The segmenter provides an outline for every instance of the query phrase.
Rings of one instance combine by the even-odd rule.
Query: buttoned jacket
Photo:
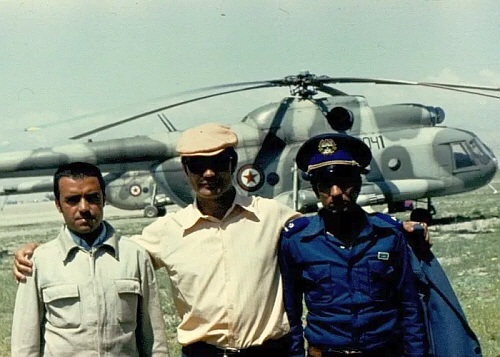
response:
[[[292,356],[304,356],[303,334],[309,344],[326,348],[373,350],[396,343],[403,346],[404,356],[423,356],[425,352],[425,332],[417,292],[411,269],[409,249],[404,234],[393,226],[373,216],[366,215],[366,225],[350,246],[326,231],[324,222],[320,215],[297,218],[286,226],[282,235],[280,254],[281,271],[283,275],[285,303],[291,326],[292,336]],[[302,328],[302,296],[308,309],[306,328]]]
[[[164,323],[154,271],[147,253],[137,244],[127,239],[121,239],[111,226],[105,222],[108,237],[102,244],[87,251],[76,244],[64,226],[56,239],[40,246],[33,255],[33,274],[18,286],[12,329],[12,357],[64,357],[93,357],[102,356],[111,357],[168,356]]]

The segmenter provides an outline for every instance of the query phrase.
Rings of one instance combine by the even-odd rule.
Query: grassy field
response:
[[[485,187],[477,191],[461,195],[434,199],[434,204],[437,210],[436,225],[430,228],[434,244],[433,250],[447,272],[473,329],[480,338],[484,356],[489,357],[500,356],[500,209],[498,202],[500,193],[494,194],[490,187]],[[55,237],[59,229],[57,222],[48,222],[40,224],[4,227],[0,233],[0,283],[3,287],[0,292],[0,357],[10,356],[10,328],[16,288],[11,272],[12,252],[24,242],[33,241],[43,242]],[[166,274],[162,269],[158,274],[161,290],[165,318],[172,356],[180,356],[179,347],[175,340],[175,330],[178,320],[171,299]],[[132,234],[136,233],[153,220],[144,218],[111,217],[107,217],[122,234]],[[500,190],[500,177],[491,184]],[[407,214],[399,214],[399,218],[407,218]]]

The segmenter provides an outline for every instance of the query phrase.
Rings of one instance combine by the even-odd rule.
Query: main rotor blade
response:
[[[321,84],[317,86],[317,90],[330,95],[332,96],[347,95],[349,95],[346,93],[326,85]]]
[[[483,86],[469,85],[460,85],[447,83],[429,82],[422,82],[422,84],[438,86],[443,86],[453,88],[467,89],[471,89],[489,91],[495,91],[500,92],[500,87]]]
[[[255,89],[272,87],[277,85],[266,82],[263,84],[261,84],[250,87],[220,92],[207,95],[179,102],[169,105],[158,108],[129,117],[94,129],[74,136],[69,139],[75,140],[118,126],[137,119],[159,112],[168,109],[180,106],[186,104],[210,98],[227,94],[246,91]]]
[[[476,95],[493,98],[500,99],[500,96],[474,91],[463,89],[456,88],[443,85],[428,83],[426,83],[425,86],[430,87],[447,90],[459,92]]]
[[[250,82],[238,82],[225,84],[206,87],[189,90],[183,92],[172,94],[167,95],[155,98],[150,100],[151,102],[176,98],[189,95],[198,94],[203,92],[216,90],[224,88],[228,88],[262,84],[267,84],[274,81],[252,81]],[[61,120],[52,122],[47,124],[39,124],[31,125],[23,130],[27,131],[31,131],[52,127],[57,125],[69,123],[81,120],[88,118],[96,117],[100,115],[108,115],[117,109],[107,109],[107,110],[80,115],[72,117],[68,119]]]
[[[471,89],[487,91],[491,91],[500,92],[500,87],[485,86],[467,85],[451,84],[447,83],[429,82],[422,82],[398,80],[374,78],[366,78],[344,77],[333,77],[321,76],[317,77],[317,81],[321,83],[338,83],[342,84],[355,83],[371,83],[376,84],[399,85],[405,85],[420,86],[433,87],[437,88],[450,90],[459,89],[464,89],[466,90]],[[482,95],[478,92],[467,92],[465,93],[477,94]]]

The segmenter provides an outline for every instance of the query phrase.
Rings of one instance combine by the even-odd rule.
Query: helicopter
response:
[[[149,171],[130,171],[122,173],[106,173],[102,176],[106,184],[106,202],[117,208],[125,210],[143,210],[143,215],[150,218],[166,214],[166,206],[173,203],[168,196],[159,191],[155,182]],[[51,193],[53,190],[53,177],[32,181],[27,181],[16,184],[5,185],[0,188],[0,196],[4,196],[47,192]]]
[[[371,107],[364,96],[346,94],[331,85],[347,83],[419,86],[469,93],[496,98],[500,97],[486,92],[499,92],[500,88],[480,86],[367,78],[317,76],[308,72],[301,73],[272,80],[234,83],[193,90],[190,94],[205,91],[209,93],[134,115],[72,137],[76,140],[125,123],[172,108],[213,97],[262,88],[289,87],[291,95],[276,103],[269,103],[250,112],[239,122],[231,126],[239,138],[237,149],[239,158],[234,177],[236,189],[244,195],[258,195],[276,199],[303,211],[317,202],[309,182],[299,175],[294,160],[297,151],[304,141],[315,135],[333,132],[344,133],[358,138],[368,145],[373,155],[369,172],[364,179],[358,201],[360,205],[386,204],[390,213],[406,210],[406,200],[427,200],[426,212],[430,216],[436,212],[431,197],[451,195],[473,190],[488,184],[496,173],[498,165],[495,155],[473,132],[441,125],[445,118],[444,110],[438,107],[414,103],[403,103]],[[156,183],[174,203],[184,207],[193,201],[193,195],[184,173],[180,158],[175,151],[176,142],[182,132],[174,130],[167,133],[112,139],[0,154],[0,177],[19,177],[49,175],[61,164],[74,161],[85,161],[98,165],[103,172],[121,172],[139,170],[150,172]]]

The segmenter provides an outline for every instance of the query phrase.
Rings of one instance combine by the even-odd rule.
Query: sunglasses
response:
[[[329,167],[325,169],[318,169],[314,172],[312,180],[316,186],[319,192],[325,193],[329,193],[332,186],[336,185],[337,186],[344,191],[361,183],[360,170],[352,167],[346,166],[336,166],[332,167]]]
[[[203,174],[207,169],[217,172],[229,171],[230,167],[231,157],[224,155],[226,156],[202,157],[193,157],[185,158],[183,161],[186,166],[191,173],[199,175]]]

